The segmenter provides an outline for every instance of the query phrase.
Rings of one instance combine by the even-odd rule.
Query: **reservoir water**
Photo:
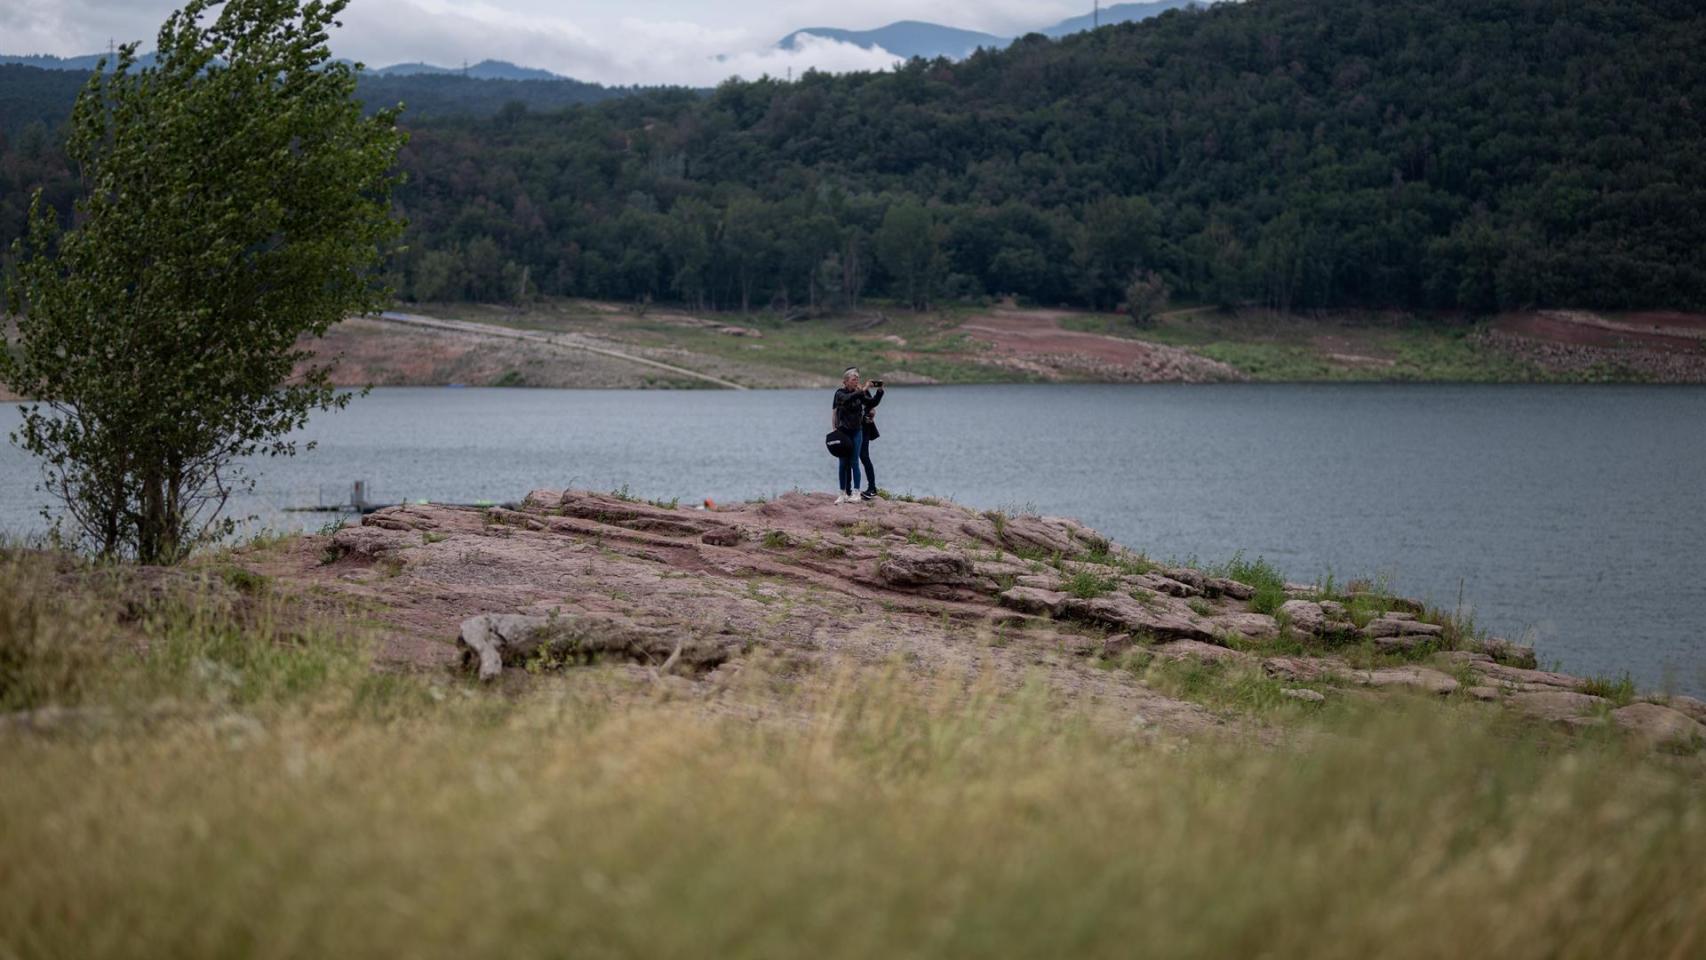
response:
[[[1632,674],[1643,686],[1706,694],[1706,501],[1706,389],[1687,387],[1308,385],[1005,385],[891,389],[878,414],[883,435],[871,448],[883,488],[946,497],[980,508],[1008,507],[1074,516],[1152,557],[1219,562],[1236,552],[1267,558],[1294,579],[1384,577],[1398,591],[1449,609],[1461,602],[1482,628],[1535,642],[1542,662],[1581,674]],[[293,459],[254,462],[255,494],[233,505],[268,527],[319,527],[327,517],[281,509],[346,498],[351,481],[365,480],[375,500],[511,501],[538,487],[627,488],[636,495],[692,503],[833,488],[835,463],[821,447],[829,419],[828,391],[670,392],[390,388],[354,401],[346,411],[320,415],[302,435],[318,448]],[[0,529],[16,534],[42,530],[35,464],[13,445],[0,446]],[[0,407],[0,431],[16,425],[17,407]]]

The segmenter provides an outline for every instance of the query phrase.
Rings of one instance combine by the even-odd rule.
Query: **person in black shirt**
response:
[[[875,499],[877,489],[873,466],[870,459],[865,426],[883,396],[882,380],[874,380],[862,385],[857,367],[849,367],[843,372],[842,386],[835,391],[832,407],[832,428],[845,434],[850,441],[847,453],[840,458],[838,469],[839,493],[835,502],[842,503]],[[854,495],[854,487],[859,485],[861,465],[868,485],[861,495]]]

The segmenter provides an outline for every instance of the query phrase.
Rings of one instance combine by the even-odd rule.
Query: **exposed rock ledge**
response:
[[[985,514],[940,501],[834,504],[830,495],[798,493],[708,510],[677,508],[587,492],[536,491],[518,506],[485,510],[428,505],[384,509],[328,537],[311,537],[263,565],[269,573],[375,602],[387,638],[382,656],[394,662],[455,665],[493,681],[513,667],[557,668],[594,660],[626,664],[674,683],[719,683],[760,654],[790,670],[837,662],[893,662],[990,674],[1014,686],[1037,674],[1057,689],[1164,728],[1189,731],[1226,723],[1218,713],[1145,687],[1136,671],[1100,669],[1110,662],[1197,660],[1267,676],[1281,695],[1303,705],[1401,692],[1491,702],[1570,729],[1619,728],[1666,748],[1691,749],[1706,741],[1706,703],[1683,696],[1614,703],[1581,678],[1535,669],[1532,650],[1502,641],[1464,637],[1415,602],[1398,598],[1321,597],[1303,585],[1287,585],[1288,600],[1272,616],[1254,610],[1254,586],[1191,569],[1165,569],[1140,561],[1081,524],[1063,518]]]

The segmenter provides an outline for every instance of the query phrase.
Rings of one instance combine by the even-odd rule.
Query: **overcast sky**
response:
[[[411,60],[451,66],[492,57],[605,84],[670,83],[709,85],[736,74],[751,78],[766,72],[778,76],[812,66],[828,70],[885,68],[892,58],[841,43],[815,43],[797,53],[774,50],[773,43],[795,28],[814,26],[866,29],[902,19],[917,19],[1005,35],[1021,33],[1088,10],[1091,0],[868,0],[854,5],[841,0],[621,0],[353,0],[333,41],[334,54],[379,66]],[[180,3],[175,0],[0,0],[0,53],[74,55],[104,51],[109,41],[142,40],[147,51],[160,22]]]

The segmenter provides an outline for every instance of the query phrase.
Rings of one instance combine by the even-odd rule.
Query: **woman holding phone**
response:
[[[850,438],[845,453],[839,458],[838,473],[839,492],[836,504],[875,499],[877,487],[868,447],[869,440],[875,434],[874,411],[883,397],[883,381],[877,378],[862,384],[857,367],[848,367],[843,371],[842,386],[835,391],[832,408],[832,428]],[[860,485],[860,469],[862,465],[867,488],[860,494],[854,494],[854,488]]]

